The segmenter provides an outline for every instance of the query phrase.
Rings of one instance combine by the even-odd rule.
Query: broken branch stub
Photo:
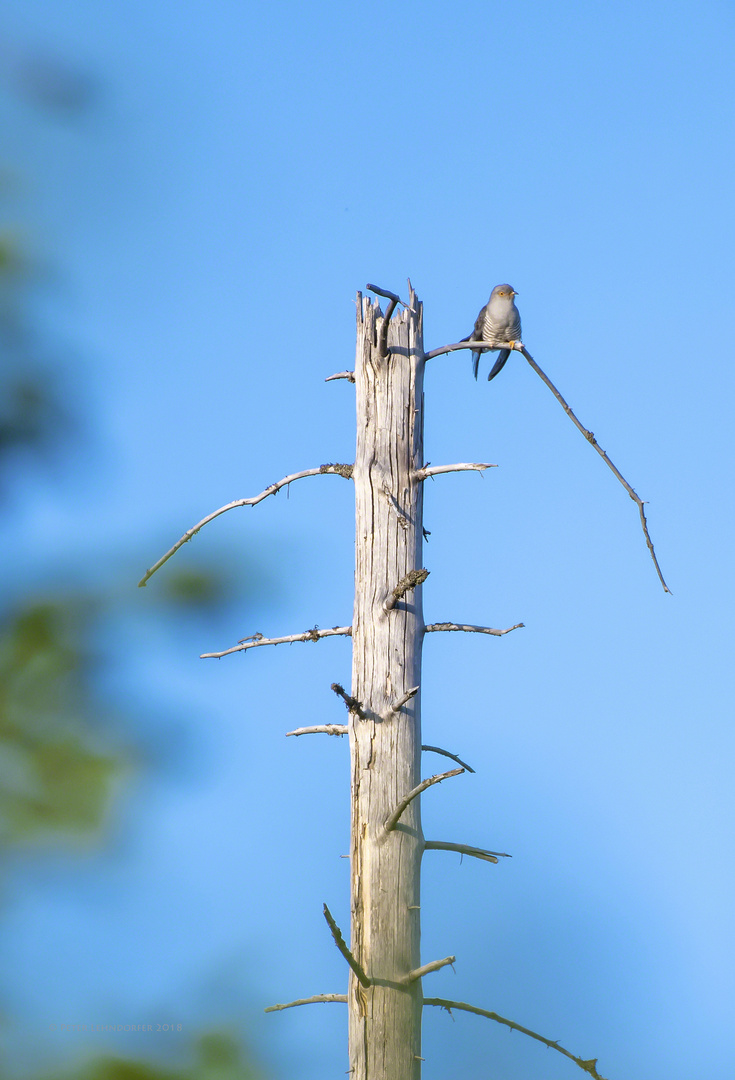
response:
[[[389,594],[383,604],[383,608],[386,613],[395,608],[395,606],[407,593],[423,583],[429,575],[429,571],[423,568],[421,569],[414,569],[402,578]]]

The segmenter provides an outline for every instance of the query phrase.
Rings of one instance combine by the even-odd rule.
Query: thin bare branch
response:
[[[367,284],[366,289],[378,295],[395,302],[401,305],[409,311],[414,311],[410,304],[403,301],[399,296],[399,295],[390,291],[381,289],[371,284]],[[410,278],[408,281],[409,290],[411,290]]]
[[[424,361],[430,360],[438,356],[459,350],[468,349],[473,351],[477,351],[478,347],[482,346],[484,350],[488,351],[488,342],[483,342],[466,340],[461,342],[446,345],[430,351],[424,354]],[[501,347],[517,351],[521,351],[523,347],[521,342],[509,342]],[[497,351],[497,345],[493,348]]]
[[[340,930],[332,916],[325,902],[323,908],[323,912],[337,947],[342,954],[362,986],[367,989],[371,984],[371,980],[368,977],[359,963],[355,958],[346,944]]]
[[[264,1012],[268,1013],[287,1009],[308,1004],[317,1003],[329,1003],[333,1002],[342,1003],[347,1003],[347,995],[339,994],[323,994],[297,1000],[287,1003],[273,1005],[265,1008]]]
[[[506,347],[521,352],[533,369],[550,389],[574,424],[600,455],[638,507],[642,529],[646,543],[660,581],[665,592],[671,592],[666,583],[661,571],[649,533],[644,507],[645,503],[637,494],[597,442],[593,433],[583,426],[558,390],[535,361],[522,342],[509,343]],[[466,341],[443,346],[424,354],[424,362],[437,356],[461,349],[476,349],[481,342]]]
[[[454,964],[456,960],[456,956],[449,956],[443,959],[434,961],[420,967],[410,972],[406,978],[406,982],[413,982],[427,974],[440,969],[445,966]]]
[[[444,773],[435,775],[429,778],[425,779],[402,798],[393,811],[386,820],[384,824],[384,828],[386,832],[392,831],[396,826],[401,816],[412,800],[429,787],[442,781],[447,778],[461,774],[465,771],[462,767]]]
[[[646,543],[660,581],[665,592],[670,593],[661,571],[648,530],[644,507],[644,502],[637,494],[597,442],[593,433],[583,426],[559,391],[525,348],[521,346],[520,350],[530,365],[554,395],[566,413],[575,425],[602,458],[636,504],[639,510],[640,520]]]
[[[421,750],[435,752],[449,758],[455,761],[467,771],[471,773],[476,771],[456,755],[442,748],[424,744]]]
[[[343,371],[330,376],[325,378],[325,381],[331,381],[343,379],[346,379],[352,383],[356,382],[355,381],[354,371]]]
[[[165,564],[184,544],[188,542],[207,524],[219,516],[232,509],[245,506],[254,506],[268,497],[275,494],[282,488],[299,479],[325,474],[333,474],[340,475],[346,478],[351,478],[352,472],[352,465],[336,464],[329,463],[319,467],[291,474],[271,485],[254,497],[236,500],[221,507],[204,518],[197,524],[185,532],[181,538],[147,571],[139,582],[137,587],[145,587],[151,576]]]
[[[444,850],[457,852],[463,855],[471,856],[486,861],[497,863],[500,857],[507,858],[512,857],[506,853],[491,851],[477,847],[457,843],[436,841],[425,841],[424,846],[425,850]]]
[[[227,655],[257,647],[287,643],[311,641],[315,642],[325,637],[338,636],[350,636],[352,631],[351,625],[344,627],[335,627],[323,630],[316,627],[303,633],[274,638],[263,638],[242,643],[220,652],[214,652],[201,654],[200,658],[220,658]]]
[[[412,590],[423,583],[429,575],[429,571],[423,568],[412,570],[400,581],[386,598],[383,604],[383,608],[386,613],[393,609],[399,600],[403,598],[408,591]]]
[[[344,702],[348,710],[354,713],[364,720],[368,718],[367,717],[360,702],[355,698],[348,695],[342,686],[337,683],[332,683],[331,688]]]
[[[453,464],[440,466],[425,466],[414,474],[416,481],[422,481],[433,476],[443,474],[464,471],[483,471],[490,468],[499,466],[489,463],[457,463]]]
[[[388,326],[397,304],[403,303],[398,295],[390,291],[381,289],[368,283],[366,287],[369,291],[390,300],[381,326],[378,344],[378,354],[382,359],[388,356],[387,341]]]
[[[299,736],[314,733],[325,733],[331,736],[342,736],[348,734],[348,727],[345,725],[318,725],[314,726],[304,727],[287,732],[285,736]]]
[[[398,698],[391,707],[390,712],[391,716],[397,714],[406,703],[418,693],[420,688],[418,685],[411,688]]]
[[[530,1037],[557,1051],[573,1061],[584,1071],[594,1078],[592,1080],[606,1080],[596,1071],[597,1059],[585,1060],[574,1055],[559,1045],[558,1041],[548,1039],[529,1029],[522,1026],[511,1020],[505,1018],[494,1012],[476,1007],[466,1003],[439,998],[424,998],[423,1002],[424,1006],[437,1006],[451,1013],[452,1009],[465,1011],[488,1018]]]
[[[488,634],[494,636],[503,636],[519,628],[523,628],[525,624],[520,623],[505,629],[497,629],[469,624],[440,623],[430,624],[425,626],[425,632],[435,632],[439,631],[446,632],[454,631],[473,632]]]

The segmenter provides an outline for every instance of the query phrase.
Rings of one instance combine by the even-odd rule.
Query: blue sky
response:
[[[66,376],[93,419],[92,448],[65,477],[38,474],[15,492],[2,537],[8,581],[34,583],[113,572],[131,587],[130,618],[104,641],[106,686],[127,710],[152,709],[177,765],[139,775],[104,851],[18,864],[5,886],[3,921],[11,1022],[5,1036],[19,1075],[38,1061],[71,1061],[84,1041],[49,1033],[50,1023],[176,1021],[189,1030],[224,1018],[239,1022],[276,1078],[314,1080],[346,1070],[345,1018],[337,1005],[263,1017],[263,1005],[345,987],[345,970],[322,921],[322,901],[347,926],[348,748],[342,739],[282,739],[295,724],[343,720],[329,683],[349,680],[349,643],[340,639],[205,662],[197,656],[255,631],[276,634],[350,622],[353,497],[341,478],[307,480],[261,506],[222,517],[176,558],[243,560],[268,578],[260,600],[211,622],[166,625],[136,582],[142,570],[206,512],[297,470],[353,458],[353,387],[323,379],[353,364],[355,292],[369,280],[405,294],[409,274],[423,303],[427,349],[464,337],[496,282],[517,288],[526,344],[643,499],[670,596],[663,595],[644,545],[635,507],[518,355],[492,384],[473,381],[467,353],[432,360],[426,375],[426,458],[498,462],[489,475],[441,476],[426,487],[426,619],[527,626],[504,640],[433,634],[424,649],[424,737],[466,757],[478,772],[433,789],[422,801],[426,835],[510,850],[513,860],[496,868],[435,853],[424,861],[423,957],[457,954],[457,966],[433,975],[424,992],[469,1001],[512,1017],[598,1062],[609,1080],[680,1080],[732,1071],[733,913],[731,457],[733,273],[733,8],[726,3],[400,3],[187,2],[9,2],[2,21],[11,49],[39,49],[90,74],[100,88],[93,109],[71,124],[3,91],[4,158],[25,180],[10,218],[20,222],[61,277],[38,296],[38,317],[74,349]],[[426,1016],[424,1075],[554,1079],[576,1075],[575,1065],[475,1017]],[[131,1035],[120,1044],[130,1052],[165,1055],[173,1043]]]

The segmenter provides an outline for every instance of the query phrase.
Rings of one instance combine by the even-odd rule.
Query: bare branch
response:
[[[343,379],[346,379],[352,383],[356,382],[355,381],[354,371],[343,371],[330,376],[325,378],[325,381],[331,381]]]
[[[449,465],[437,466],[425,466],[414,474],[414,478],[418,481],[422,481],[432,476],[454,472],[467,471],[483,471],[490,468],[499,466],[489,463],[458,463]]]
[[[366,974],[347,946],[341,933],[325,902],[323,908],[323,912],[337,947],[344,957],[360,983],[365,989],[371,985],[371,981]]]
[[[269,639],[263,638],[239,644],[224,651],[201,654],[200,658],[219,658],[237,652],[268,645],[278,645],[284,643],[288,643],[310,641],[315,642],[325,637],[338,636],[350,636],[352,631],[351,626],[347,626],[321,630],[316,627],[311,630],[302,633]]]
[[[463,349],[477,351],[478,347],[482,347],[484,351],[492,351],[488,346],[488,342],[482,342],[477,340],[473,341],[468,340],[443,346],[424,354],[424,361],[430,360],[440,355]],[[510,342],[503,344],[502,348],[518,351],[522,350],[523,346],[521,342]],[[491,347],[496,351],[500,346]]]
[[[367,283],[366,289],[378,295],[402,305],[405,308],[410,311],[414,311],[410,304],[400,299],[399,295],[390,291],[381,289],[374,285]],[[411,290],[410,278],[408,281],[409,290]]]
[[[594,434],[583,426],[558,390],[535,361],[522,342],[512,342],[503,347],[521,352],[533,369],[550,389],[574,424],[600,455],[638,507],[644,537],[658,576],[665,592],[671,593],[663,577],[649,533],[644,508],[645,504],[625,479],[595,439]],[[424,362],[437,356],[461,349],[476,349],[482,342],[468,340],[444,346],[424,354]],[[484,343],[486,350],[488,343]]]
[[[345,725],[318,725],[314,726],[304,727],[287,732],[285,736],[299,736],[314,733],[325,733],[329,735],[333,735],[342,736],[348,734],[348,727]]]
[[[386,820],[384,824],[384,828],[386,832],[392,831],[396,826],[401,816],[412,800],[429,787],[442,781],[447,778],[461,774],[465,771],[462,767],[444,773],[435,775],[422,781],[406,795],[402,798],[393,811]]]
[[[511,632],[516,629],[525,627],[523,623],[516,624],[509,628],[500,630],[486,627],[468,624],[440,623],[430,624],[425,626],[425,632],[447,631],[455,631],[474,632],[498,636],[503,636]]]
[[[342,698],[348,710],[355,713],[363,720],[368,719],[360,703],[356,698],[349,696],[341,685],[337,683],[332,683],[331,688],[338,696]]]
[[[287,1003],[273,1005],[265,1008],[264,1012],[268,1013],[287,1009],[313,1003],[328,1003],[332,1002],[347,1003],[347,995],[337,994],[323,994],[297,1000]]]
[[[506,853],[491,851],[477,847],[457,843],[434,841],[425,841],[424,846],[425,850],[442,850],[453,851],[497,864],[500,857],[507,858],[512,857]]]
[[[390,302],[387,308],[381,327],[378,343],[378,354],[382,359],[388,356],[387,341],[388,326],[392,317],[394,310],[398,303],[403,303],[398,295],[394,293],[377,287],[368,283],[366,289],[389,300]]]
[[[324,474],[333,474],[340,475],[346,478],[351,478],[353,466],[340,464],[326,464],[314,469],[306,470],[292,474],[271,485],[255,497],[236,500],[221,507],[204,518],[197,524],[188,530],[152,567],[148,569],[138,584],[138,587],[145,587],[151,576],[167,562],[183,545],[191,540],[204,526],[217,517],[234,508],[245,506],[254,506],[271,495],[275,495],[281,488],[299,479]]]
[[[525,348],[521,346],[520,350],[530,365],[552,392],[574,424],[602,458],[638,507],[644,537],[660,581],[665,592],[671,593],[663,577],[648,530],[644,507],[644,502],[633,489],[597,442],[593,433],[583,426],[561,394]]]
[[[430,745],[422,745],[422,750],[434,752],[449,758],[455,761],[467,771],[471,773],[476,771],[456,755],[442,748]]]
[[[397,714],[406,703],[417,694],[421,686],[416,686],[411,688],[395,701],[390,710],[390,714],[393,715]]]
[[[606,1080],[596,1071],[597,1059],[585,1060],[574,1055],[559,1045],[558,1041],[550,1040],[529,1029],[522,1026],[511,1020],[505,1018],[494,1012],[486,1010],[461,1002],[438,998],[424,998],[423,1002],[424,1006],[437,1006],[451,1013],[452,1009],[462,1010],[491,1019],[499,1023],[528,1036],[559,1052],[573,1061],[584,1071],[588,1073],[595,1080]]]
[[[449,956],[443,959],[431,962],[416,969],[410,972],[405,980],[408,982],[413,982],[427,974],[440,969],[445,966],[454,964],[456,960],[456,956]]]
[[[394,608],[397,602],[404,597],[407,592],[415,588],[423,583],[429,575],[429,571],[423,568],[418,570],[411,570],[396,586],[384,601],[383,608],[386,613]]]

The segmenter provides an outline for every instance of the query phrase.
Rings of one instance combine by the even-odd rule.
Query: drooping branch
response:
[[[645,541],[664,591],[670,593],[659,565],[648,529],[644,507],[645,503],[637,494],[597,442],[593,433],[583,426],[559,391],[535,361],[522,342],[513,342],[505,346],[523,354],[529,364],[552,392],[574,424],[603,459],[637,506]],[[465,341],[440,347],[424,354],[424,361],[461,349],[476,349],[478,342]]]
[[[316,995],[302,999],[298,999],[292,1002],[273,1005],[265,1008],[264,1012],[268,1013],[287,1009],[313,1003],[330,1003],[334,1002],[341,1003],[347,1003],[347,995],[341,994],[324,994],[322,995]]]
[[[219,516],[232,509],[245,506],[254,506],[268,497],[275,494],[282,488],[299,479],[318,475],[329,474],[339,475],[345,478],[352,478],[352,465],[346,464],[335,464],[329,463],[313,469],[306,470],[292,474],[271,485],[255,497],[236,500],[221,507],[204,518],[197,524],[185,532],[181,538],[147,571],[139,582],[137,587],[145,587],[151,576],[165,564],[184,544],[188,542],[207,524]]]
[[[425,779],[403,797],[386,820],[384,824],[384,828],[386,832],[392,831],[396,826],[401,816],[412,800],[429,787],[442,781],[447,778],[461,774],[465,771],[462,767],[444,773],[435,775],[429,778]]]
[[[348,695],[342,686],[337,683],[332,683],[331,688],[344,702],[349,711],[353,712],[363,720],[368,719],[360,702],[355,698]]]
[[[457,843],[436,841],[425,841],[424,846],[425,850],[444,850],[457,852],[461,854],[470,856],[497,864],[500,857],[507,858],[512,857],[506,853],[491,851],[477,847]]]
[[[456,960],[456,956],[452,955],[439,960],[434,961],[420,967],[410,972],[406,978],[406,982],[413,982],[421,978],[425,975],[440,969],[445,966],[454,964]]]
[[[341,933],[325,902],[323,908],[323,913],[332,934],[335,943],[362,986],[367,989],[371,984],[371,981],[366,974],[347,946]]]
[[[398,601],[404,597],[407,592],[412,590],[424,582],[429,575],[429,571],[423,568],[412,570],[403,578],[398,583],[389,595],[384,599],[383,608],[386,613],[394,608]]]
[[[424,998],[423,1002],[424,1006],[437,1006],[451,1013],[452,1009],[465,1011],[488,1018],[530,1037],[557,1051],[573,1061],[584,1071],[594,1078],[592,1080],[606,1080],[596,1070],[597,1058],[586,1060],[574,1055],[559,1045],[558,1041],[550,1040],[539,1034],[491,1011],[470,1005],[466,1003],[439,998]]]
[[[223,651],[201,654],[199,658],[219,658],[237,652],[268,645],[276,645],[287,643],[311,641],[315,642],[325,637],[338,636],[350,636],[352,631],[351,625],[344,627],[335,627],[322,630],[316,627],[303,633],[274,638],[261,638],[257,640],[246,641]]]
[[[395,701],[390,710],[390,715],[396,715],[407,702],[416,695],[420,687],[416,686],[408,690]]]
[[[422,750],[434,752],[449,758],[455,761],[467,771],[471,773],[476,771],[456,755],[442,748],[426,744],[422,745]]]
[[[486,463],[457,463],[440,466],[430,466],[428,464],[416,472],[415,479],[421,481],[437,475],[463,471],[483,471],[489,468],[498,467],[496,464]]]
[[[348,734],[348,727],[345,725],[318,725],[314,726],[304,727],[287,732],[285,736],[299,736],[314,733],[324,733],[331,735],[342,736]]]
[[[638,507],[641,524],[647,546],[660,581],[665,592],[670,593],[661,571],[648,530],[644,507],[644,503],[597,442],[593,433],[583,426],[561,394],[548,377],[535,361],[525,347],[521,346],[520,350],[530,365],[554,395],[566,413],[575,425],[602,458]]]
[[[525,624],[520,623],[505,629],[498,629],[468,624],[440,623],[430,624],[425,626],[425,632],[449,632],[454,631],[473,632],[492,635],[493,636],[503,636],[519,628],[523,628]]]

